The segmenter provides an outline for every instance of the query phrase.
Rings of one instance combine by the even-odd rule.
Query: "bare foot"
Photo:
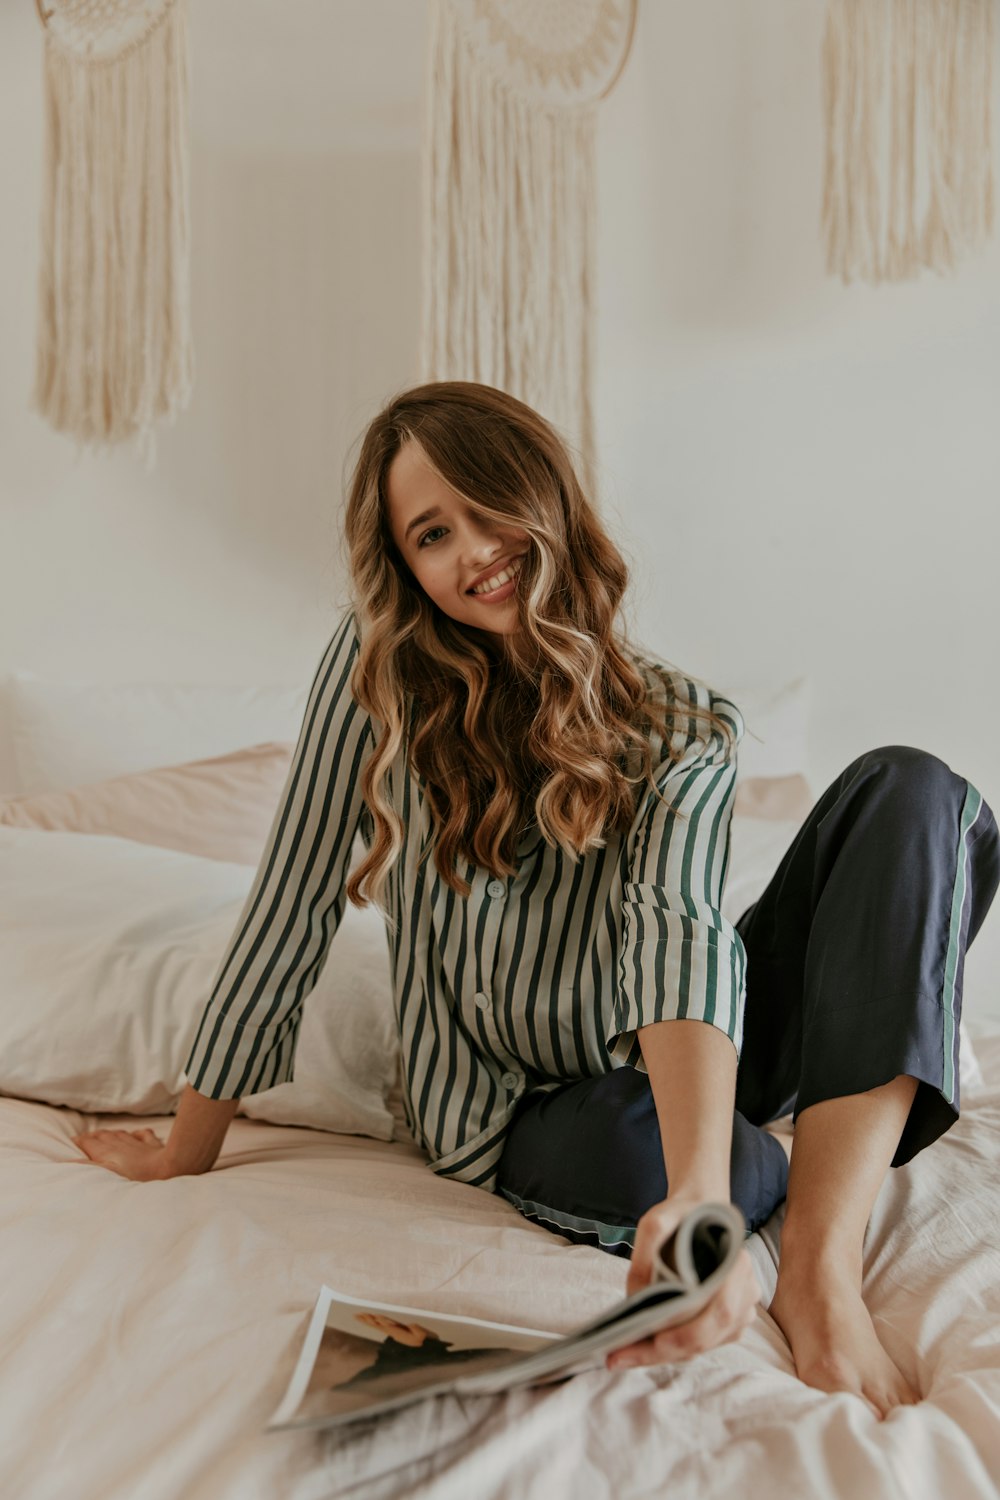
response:
[[[866,1399],[882,1419],[896,1405],[915,1404],[921,1400],[881,1344],[856,1282],[842,1270],[820,1275],[815,1266],[808,1266],[800,1273],[795,1265],[779,1262],[777,1289],[768,1310],[789,1342],[799,1377],[806,1384],[827,1392],[846,1391]]]

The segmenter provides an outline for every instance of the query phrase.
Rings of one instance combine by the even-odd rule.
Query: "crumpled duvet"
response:
[[[85,1160],[69,1139],[80,1130],[139,1122],[0,1098],[0,1210],[4,1272],[0,1290],[0,1494],[10,1500],[315,1500],[328,1497],[538,1500],[758,1494],[811,1497],[941,1496],[995,1500],[1000,1482],[1000,1037],[999,1030],[976,1037],[985,1084],[964,1094],[962,1118],[940,1142],[886,1177],[865,1242],[866,1299],[890,1353],[925,1399],[879,1422],[859,1398],[819,1393],[798,1381],[784,1336],[764,1309],[742,1340],[674,1366],[579,1375],[563,1384],[491,1397],[439,1398],[342,1432],[263,1432],[290,1378],[320,1283],[360,1296],[566,1332],[624,1293],[626,1263],[528,1224],[503,1199],[430,1173],[416,1147],[236,1119],[212,1173],[160,1183],[130,1183]],[[770,1298],[782,1212],[748,1242]],[[143,1119],[164,1135],[171,1120]]]

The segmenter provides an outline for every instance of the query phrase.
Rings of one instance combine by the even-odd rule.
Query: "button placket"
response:
[[[496,1058],[509,1057],[509,1053],[502,1043],[496,1023],[491,993],[481,989],[475,994],[475,1005],[481,1014],[484,1027],[490,1039]],[[489,928],[491,936],[489,962],[488,966],[486,960],[487,954],[483,953],[483,969],[492,976],[495,969],[497,949],[499,945],[499,934],[503,907],[499,906],[489,912]],[[490,878],[485,887],[486,893],[494,903],[508,895],[507,883],[499,878]],[[509,1092],[517,1088],[520,1082],[520,1075],[508,1066],[500,1079],[501,1086]]]
[[[483,1026],[491,1044],[495,1050],[504,1051],[500,1038],[494,1014],[492,996],[483,989],[476,993],[474,1000],[477,1009],[481,1014]]]
[[[480,990],[475,994],[475,1005],[481,1014],[484,1028],[492,1046],[494,1058],[498,1061],[502,1058],[509,1058],[509,1054],[500,1037],[495,1018],[492,997],[484,991]],[[515,1090],[520,1081],[520,1075],[509,1068],[500,1077],[501,1086],[509,1092]]]
[[[491,898],[487,911],[483,945],[480,957],[481,972],[480,983],[487,982],[491,983],[495,972],[503,910],[503,906],[499,904],[498,898],[507,896],[506,883],[494,877],[488,881],[485,887],[486,895]]]

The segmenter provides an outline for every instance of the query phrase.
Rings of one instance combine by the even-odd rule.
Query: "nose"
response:
[[[485,518],[471,516],[467,518],[464,548],[467,565],[474,567],[486,567],[493,560],[501,555],[510,542],[509,536],[498,527],[497,523]]]

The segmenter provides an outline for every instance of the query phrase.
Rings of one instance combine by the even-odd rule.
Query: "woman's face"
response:
[[[418,444],[405,442],[390,465],[386,482],[390,529],[398,549],[426,594],[447,616],[460,623],[503,635],[514,633],[519,626],[516,600],[517,576],[497,588],[474,593],[470,589],[481,580],[490,584],[512,564],[516,571],[530,544],[527,532],[477,516],[445,483],[430,466]]]

